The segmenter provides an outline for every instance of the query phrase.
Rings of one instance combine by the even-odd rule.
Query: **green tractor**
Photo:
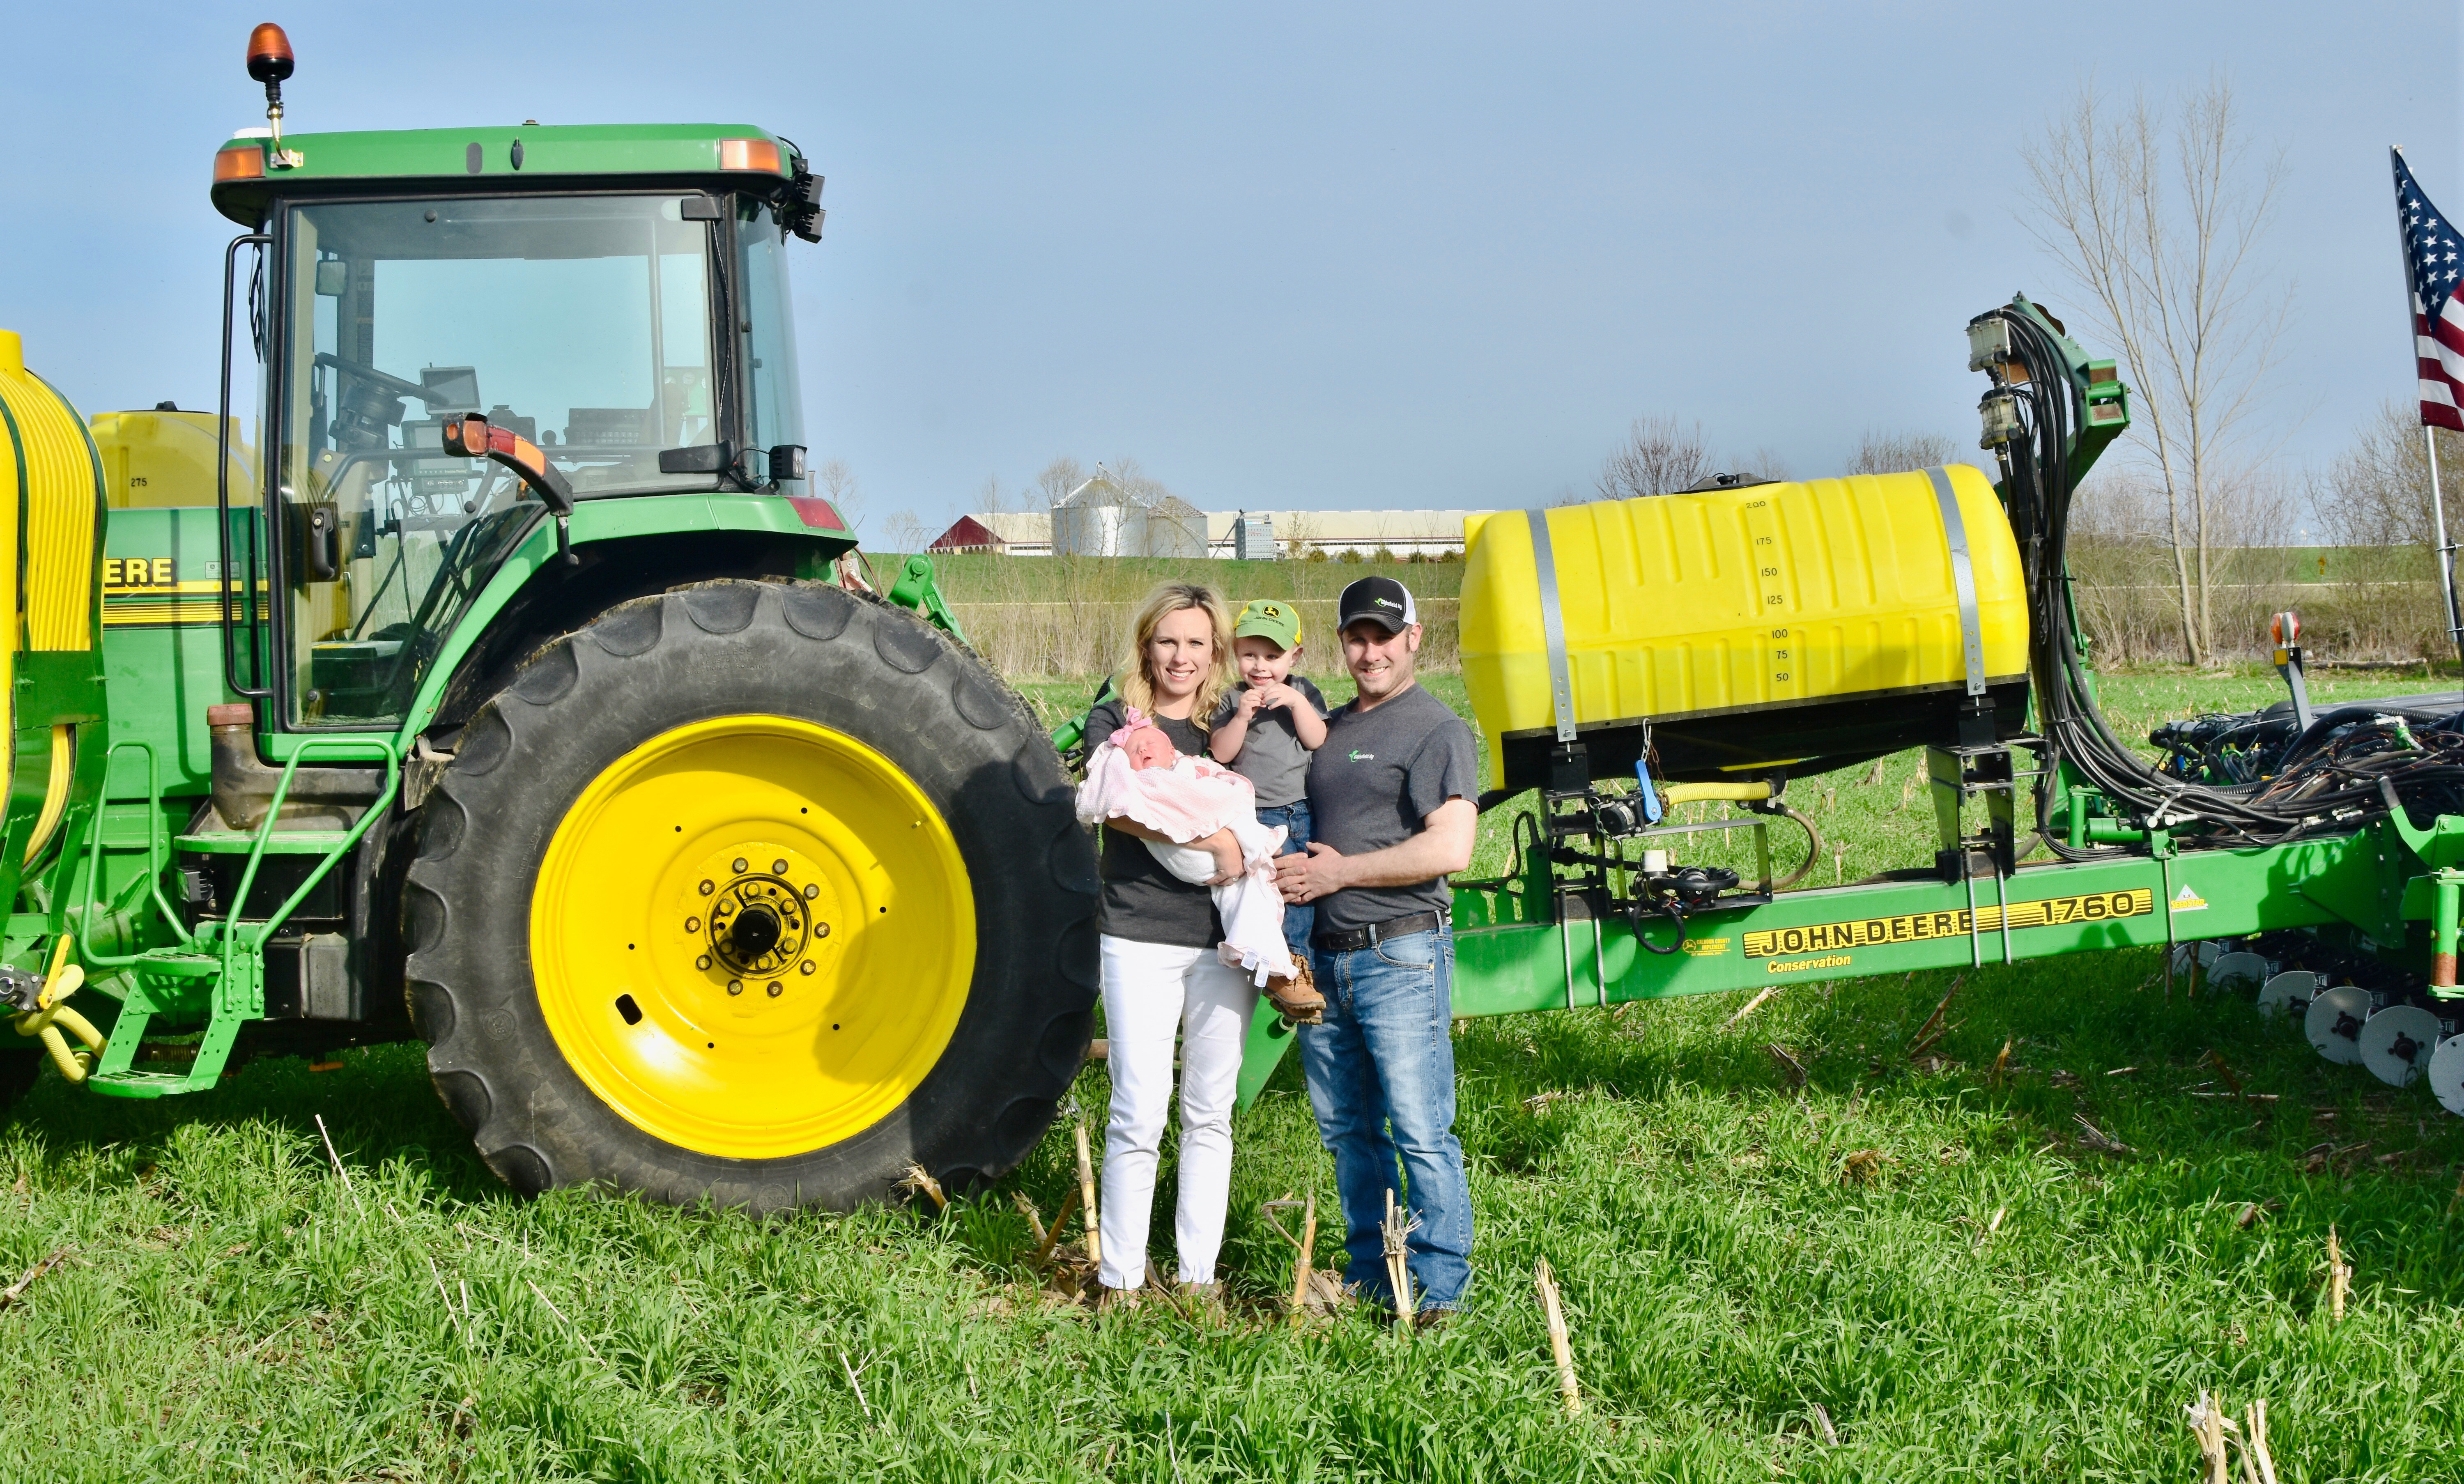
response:
[[[584,1183],[767,1211],[878,1197],[916,1165],[961,1186],[1010,1168],[1045,1131],[1089,1047],[1096,985],[1093,850],[1072,818],[1068,777],[1024,704],[963,645],[919,568],[886,600],[855,575],[853,533],[807,481],[788,283],[793,243],[819,241],[821,183],[793,143],[750,126],[537,127],[280,136],[289,43],[268,25],[249,44],[273,127],[232,139],[214,159],[213,204],[244,229],[226,251],[222,410],[76,416],[0,338],[0,381],[15,456],[19,638],[10,658],[15,743],[0,852],[14,900],[0,984],[20,1037],[0,1051],[0,1102],[21,1094],[46,1058],[99,1095],[147,1099],[211,1089],[241,1058],[423,1038],[436,1089],[494,1170],[523,1192]],[[255,367],[257,446],[230,413],[234,367]]]

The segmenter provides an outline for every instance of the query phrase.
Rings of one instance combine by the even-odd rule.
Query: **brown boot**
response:
[[[1265,987],[1265,995],[1278,1013],[1293,1024],[1322,1024],[1325,1000],[1314,986],[1313,978],[1308,965],[1295,961],[1295,976],[1288,978],[1269,976]]]

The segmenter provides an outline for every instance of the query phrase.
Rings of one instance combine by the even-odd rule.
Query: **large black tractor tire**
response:
[[[436,1088],[492,1169],[523,1193],[585,1184],[769,1212],[811,1204],[840,1210],[887,1194],[914,1166],[959,1189],[1005,1173],[1039,1141],[1079,1069],[1091,1036],[1097,971],[1094,853],[1073,817],[1070,781],[1026,707],[978,660],[906,612],[824,586],[716,580],[619,604],[535,655],[467,727],[429,802],[405,893],[407,994]]]

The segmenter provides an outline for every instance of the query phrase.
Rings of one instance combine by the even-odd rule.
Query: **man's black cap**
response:
[[[1390,632],[1398,632],[1419,621],[1412,594],[1398,581],[1387,577],[1369,577],[1353,581],[1342,590],[1338,604],[1337,630],[1348,628],[1354,621],[1366,619],[1377,622]]]

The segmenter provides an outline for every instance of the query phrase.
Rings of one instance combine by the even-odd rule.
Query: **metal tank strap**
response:
[[[1962,630],[1967,695],[1983,696],[1987,691],[1976,585],[1965,524],[1947,469],[1935,466],[1925,470],[1936,495],[1950,557]]]
[[[1572,694],[1569,658],[1556,571],[1545,510],[1529,509],[1525,512],[1531,535],[1544,635],[1548,650],[1557,742],[1571,745],[1576,738],[1575,713]]]

